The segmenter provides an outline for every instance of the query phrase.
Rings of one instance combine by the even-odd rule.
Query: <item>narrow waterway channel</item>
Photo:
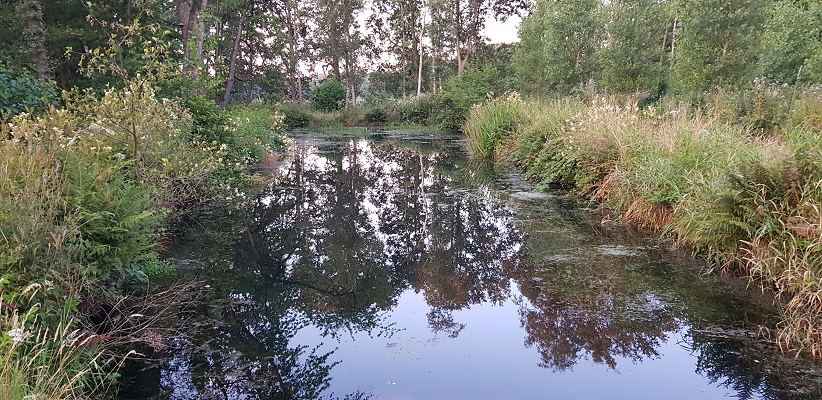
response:
[[[701,274],[704,265],[650,236],[618,224],[558,191],[539,192],[512,172],[470,162],[461,139],[449,135],[397,131],[374,136],[330,139],[308,134],[296,135],[288,156],[264,169],[271,182],[255,199],[253,212],[215,212],[190,227],[168,254],[180,262],[179,279],[203,281],[204,301],[185,313],[181,334],[150,363],[129,366],[125,371],[121,399],[498,399],[809,399],[822,397],[820,376],[814,364],[783,357],[755,335],[759,326],[771,324],[775,311],[768,301],[738,282]]]

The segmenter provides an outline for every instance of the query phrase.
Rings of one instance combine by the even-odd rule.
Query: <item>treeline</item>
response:
[[[114,28],[138,20],[142,26],[152,26],[154,39],[163,46],[163,57],[176,64],[179,74],[168,78],[168,95],[206,94],[224,106],[233,101],[267,100],[305,102],[319,79],[334,75],[346,88],[345,104],[353,106],[369,97],[406,98],[416,94],[441,92],[448,77],[464,75],[465,70],[484,65],[498,68],[501,87],[535,95],[564,94],[593,85],[602,90],[620,92],[682,90],[698,90],[745,85],[757,77],[786,84],[818,83],[822,78],[822,6],[818,0],[694,0],[676,1],[622,0],[605,2],[596,0],[526,1],[410,0],[401,2],[386,0],[203,0],[88,2],[77,0],[8,0],[0,3],[0,61],[10,70],[29,69],[37,79],[53,79],[62,90],[77,86],[100,88],[117,81],[99,76],[82,76],[82,66],[92,58],[118,34],[121,46],[127,46],[131,35]],[[521,42],[515,45],[491,45],[483,35],[487,17],[503,19],[524,14],[520,30]],[[123,64],[134,70],[140,64],[140,52],[122,53]]]
[[[527,8],[526,2],[446,0],[423,1],[359,0],[334,1],[328,0],[202,0],[89,2],[77,0],[8,0],[0,3],[0,61],[9,69],[28,69],[39,80],[54,80],[59,88],[86,87],[100,88],[118,81],[96,75],[85,76],[79,72],[90,59],[107,55],[93,52],[114,40],[121,46],[130,46],[133,34],[115,29],[138,20],[141,26],[152,27],[152,37],[162,49],[163,57],[177,65],[179,76],[168,77],[167,95],[207,94],[224,107],[233,101],[249,101],[254,99],[306,101],[318,78],[334,76],[346,87],[346,104],[354,105],[367,94],[386,94],[392,97],[404,97],[418,93],[439,91],[448,76],[462,74],[469,64],[495,50],[486,44],[482,34],[487,16],[508,17]],[[140,51],[121,53],[123,64],[133,71],[141,62]]]
[[[644,0],[618,0],[607,2],[592,0],[537,0],[530,16],[523,20],[520,32],[521,41],[513,57],[517,86],[524,92],[538,95],[555,92],[565,93],[595,82],[599,88],[617,92],[662,91],[669,86],[678,90],[709,90],[718,87],[737,87],[749,85],[756,77],[787,84],[809,84],[822,82],[822,2],[815,0],[738,0],[724,1],[702,0],[666,1]]]

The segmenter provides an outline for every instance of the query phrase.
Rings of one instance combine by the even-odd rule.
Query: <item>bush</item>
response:
[[[346,97],[346,90],[340,81],[336,79],[330,79],[318,85],[309,97],[309,101],[313,108],[318,111],[327,112],[335,111],[340,109]]]
[[[190,113],[192,117],[192,127],[191,131],[194,138],[208,142],[216,141],[219,143],[230,143],[230,135],[227,129],[227,125],[229,121],[229,115],[212,99],[202,95],[196,95],[184,99],[183,104]]]
[[[67,161],[67,181],[65,197],[68,207],[76,212],[75,220],[79,227],[75,245],[77,250],[75,260],[80,267],[80,274],[84,281],[95,282],[95,286],[107,289],[118,287],[136,278],[143,278],[140,268],[140,260],[152,254],[160,232],[164,214],[152,211],[152,200],[150,188],[138,184],[130,179],[125,163],[116,160],[92,159],[72,154]]]
[[[242,168],[259,162],[284,144],[282,135],[286,126],[284,122],[286,116],[269,106],[240,106],[232,108],[229,112],[231,116],[229,128],[234,138],[234,147],[228,147],[227,162],[232,163],[239,163]]]
[[[284,117],[283,123],[287,129],[301,128],[309,126],[312,120],[310,112],[300,105],[292,103],[283,103],[276,108]]]
[[[53,84],[38,80],[26,73],[19,73],[0,67],[0,117],[12,117],[23,112],[42,112],[51,105],[59,105],[59,93]]]
[[[396,106],[396,113],[398,114],[399,122],[406,124],[429,125],[433,124],[437,101],[435,96],[426,94],[412,98],[407,101],[400,101]]]
[[[460,129],[465,121],[469,111],[473,105],[481,103],[493,94],[494,82],[498,76],[497,70],[493,67],[470,68],[462,77],[451,77],[446,82],[443,91],[437,94],[435,121],[442,129],[456,131]]]
[[[365,111],[364,118],[365,121],[371,123],[378,123],[383,124],[387,122],[389,118],[388,112],[384,109],[380,107],[374,107]]]

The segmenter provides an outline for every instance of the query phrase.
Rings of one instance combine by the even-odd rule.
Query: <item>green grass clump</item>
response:
[[[513,92],[502,98],[494,98],[473,107],[463,127],[464,132],[468,140],[469,151],[473,157],[494,159],[499,158],[497,152],[501,150],[501,139],[516,131],[525,119],[526,111],[524,104],[517,93]]]
[[[27,295],[33,297],[41,286],[34,284],[26,288],[16,300],[23,304],[3,304],[0,314],[0,325],[6,328],[0,337],[0,355],[3,361],[0,365],[0,399],[74,399],[99,397],[115,383],[113,377],[108,372],[117,362],[105,354],[105,347],[92,344],[100,341],[98,336],[76,328],[78,322],[70,317],[62,317],[53,327],[38,318],[38,304],[29,302]],[[18,311],[18,306],[23,306],[24,312]]]

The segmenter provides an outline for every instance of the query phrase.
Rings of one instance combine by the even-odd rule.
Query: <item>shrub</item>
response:
[[[34,77],[27,73],[17,73],[11,70],[0,67],[0,116],[11,117],[24,112],[44,112],[50,105],[59,105],[59,95],[57,90],[53,84],[35,79]]]
[[[309,101],[313,108],[318,111],[327,112],[335,111],[340,109],[346,97],[346,90],[340,81],[336,79],[329,79],[317,86],[309,97]]]
[[[233,134],[235,147],[228,147],[227,161],[231,163],[240,163],[242,168],[260,162],[275,150],[283,145],[283,139],[282,135],[286,126],[284,122],[286,116],[269,106],[238,106],[230,110],[231,119],[229,129]]]
[[[433,123],[433,117],[436,111],[436,97],[432,95],[425,94],[412,98],[409,100],[404,100],[397,103],[396,110],[400,122],[406,124],[429,125]]]
[[[443,91],[437,94],[435,109],[435,122],[443,129],[456,131],[462,127],[472,106],[482,102],[493,94],[494,82],[498,75],[497,70],[493,67],[470,68],[462,77],[451,77],[446,82]]]
[[[71,154],[66,161],[67,179],[65,201],[69,209],[75,210],[78,229],[75,261],[80,267],[81,278],[88,282],[95,282],[95,287],[114,288],[128,282],[133,279],[142,277],[139,262],[145,257],[152,254],[160,232],[164,215],[152,210],[151,189],[131,180],[123,161],[88,158]]]
[[[384,108],[380,107],[374,107],[365,111],[364,118],[365,121],[371,123],[378,123],[383,124],[387,122],[389,118],[388,112]]]
[[[277,107],[277,110],[284,115],[284,123],[286,128],[290,129],[306,127],[310,125],[312,118],[311,114],[303,107],[297,104],[291,103],[283,103]]]
[[[196,95],[184,99],[183,104],[192,116],[192,125],[191,132],[194,138],[208,142],[216,141],[219,143],[228,143],[231,141],[227,126],[229,119],[229,115],[211,99],[201,95]]]

